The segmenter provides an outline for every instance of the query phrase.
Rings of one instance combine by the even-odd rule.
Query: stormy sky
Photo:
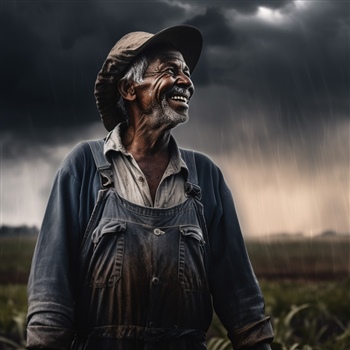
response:
[[[350,233],[349,192],[350,144],[349,96],[350,38],[350,1],[170,1],[57,1],[1,1],[1,131],[1,210],[0,225],[40,225],[54,174],[66,154],[78,141],[103,137],[106,133],[100,121],[93,94],[95,78],[110,49],[121,36],[131,31],[146,31],[154,33],[166,27],[179,24],[189,24],[198,27],[204,35],[204,47],[200,61],[192,77],[196,91],[190,107],[190,121],[173,132],[181,146],[194,149],[207,154],[220,166],[233,193],[244,235],[272,234],[281,232],[314,235],[326,230]]]

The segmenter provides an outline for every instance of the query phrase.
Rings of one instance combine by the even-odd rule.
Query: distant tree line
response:
[[[35,226],[22,225],[20,226],[0,225],[0,236],[7,236],[26,235],[30,235],[34,236],[39,234],[39,227]],[[316,235],[316,236],[321,237],[333,237],[341,235],[341,236],[346,235],[350,235],[350,232],[342,233],[337,232],[332,230],[326,230]],[[291,233],[277,233],[272,236],[282,238],[294,237],[298,237],[302,239],[304,237],[303,233],[299,233],[295,234]]]
[[[36,226],[29,226],[25,225],[17,226],[1,225],[0,228],[0,235],[3,236],[7,236],[26,235],[37,235],[39,231],[38,227]]]

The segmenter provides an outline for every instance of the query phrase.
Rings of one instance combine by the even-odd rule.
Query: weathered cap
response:
[[[108,55],[99,73],[98,73],[94,91],[97,107],[104,125],[109,132],[119,123],[124,120],[124,116],[118,104],[119,93],[117,85],[119,81],[124,75],[133,60],[138,55],[146,49],[152,46],[160,44],[170,44],[182,54],[187,65],[192,73],[198,61],[202,48],[203,39],[201,33],[197,28],[187,25],[180,25],[167,28],[155,34],[144,32],[132,32],[122,37],[114,46]]]

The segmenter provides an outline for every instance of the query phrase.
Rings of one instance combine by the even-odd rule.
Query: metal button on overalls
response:
[[[153,230],[155,231],[153,231],[155,235],[159,236],[160,235],[164,234],[164,231],[160,230],[162,229],[157,228],[155,229]]]
[[[158,277],[153,277],[152,280],[152,284],[154,285],[158,285],[160,282]]]

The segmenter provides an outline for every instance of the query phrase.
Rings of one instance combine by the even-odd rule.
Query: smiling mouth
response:
[[[188,106],[189,102],[189,99],[187,97],[180,95],[176,95],[169,97],[173,100],[183,102],[187,104]]]

